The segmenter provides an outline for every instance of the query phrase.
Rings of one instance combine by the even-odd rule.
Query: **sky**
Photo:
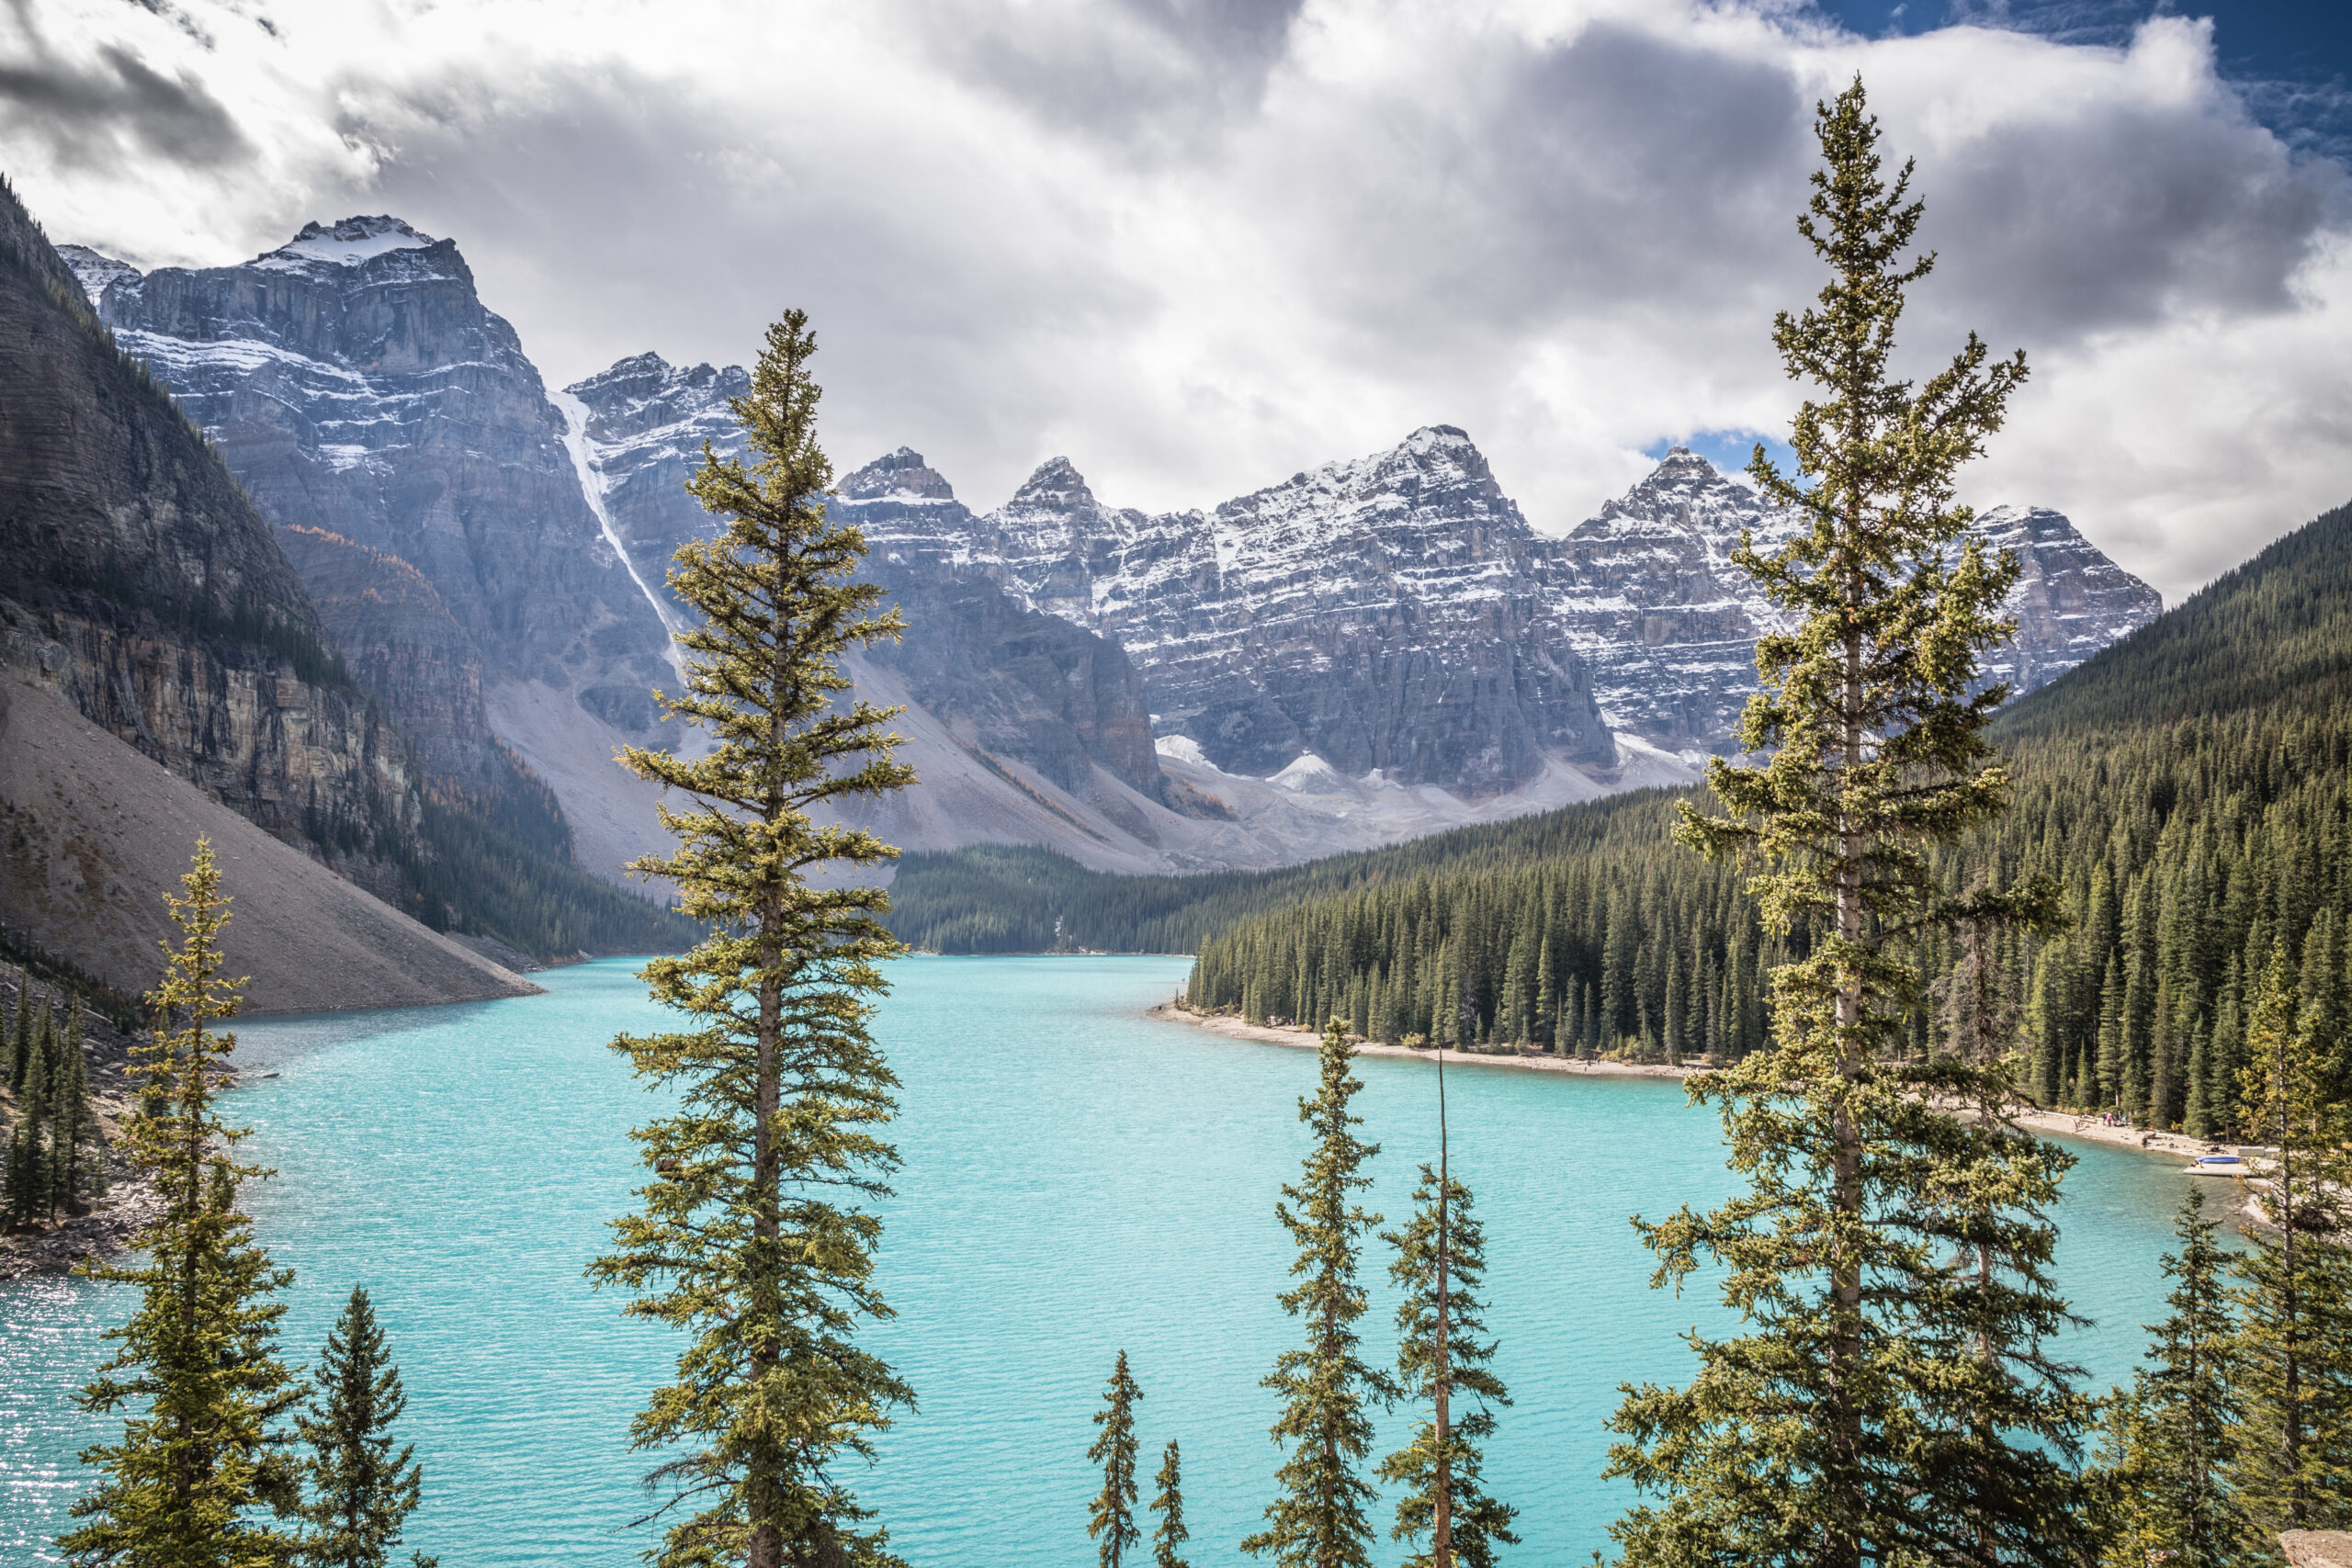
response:
[[[1793,224],[1807,194],[1813,106],[1861,74],[1893,155],[1913,158],[1935,270],[1911,290],[1902,366],[1929,374],[1977,331],[1996,353],[2024,347],[2032,376],[1962,490],[1972,502],[2052,505],[2173,601],[2352,492],[2352,7],[2238,0],[2204,6],[2116,0],[877,0],[850,6],[787,0],[7,0],[0,6],[0,166],[50,233],[151,266],[237,262],[284,243],[304,221],[388,211],[458,245],[553,386],[650,348],[678,363],[745,361],[784,308],[808,309],[818,329],[825,444],[842,470],[910,444],[980,509],[999,504],[1043,458],[1067,454],[1104,502],[1157,511],[1210,504],[1442,423],[1467,429],[1538,529],[1561,533],[1634,482],[1677,440],[1724,462],[1785,427],[1802,397],[1770,347],[1774,312],[1803,308],[1823,277]]]

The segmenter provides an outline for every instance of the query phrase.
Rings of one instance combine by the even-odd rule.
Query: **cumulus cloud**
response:
[[[2339,370],[2352,346],[2352,210],[2341,165],[2274,136],[2216,73],[2210,26],[2169,17],[2069,42],[1988,26],[1866,40],[1774,0],[1308,0],[1273,6],[1242,0],[878,0],[873,6],[581,0],[576,4],[187,0],[150,8],[101,0],[22,0],[0,30],[0,160],[52,233],[153,262],[223,262],[279,243],[303,220],[388,209],[460,243],[484,291],[556,383],[650,347],[677,360],[743,358],[781,306],[807,305],[823,338],[829,444],[844,466],[909,441],[981,506],[996,502],[1044,456],[1067,452],[1107,500],[1154,508],[1204,504],[1439,421],[1468,427],[1540,527],[1566,528],[1641,474],[1658,441],[1698,433],[1781,430],[1799,397],[1770,354],[1769,321],[1819,286],[1792,220],[1806,194],[1812,104],[1862,72],[1894,151],[1914,154],[1939,268],[1917,291],[1907,340],[1922,370],[1972,328],[2034,356],[2035,377],[1971,495],[2053,504],[2173,595],[2352,491],[2352,407]],[[79,106],[69,128],[36,121],[40,94]]]

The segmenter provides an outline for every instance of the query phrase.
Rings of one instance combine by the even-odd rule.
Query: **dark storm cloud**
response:
[[[39,51],[30,63],[0,63],[0,115],[12,133],[28,132],[46,142],[62,164],[101,167],[129,154],[156,157],[187,166],[209,166],[248,158],[253,151],[227,109],[192,74],[166,77],[124,49],[107,45],[97,50],[96,68],[75,67]]]
[[[947,4],[910,3],[899,9],[909,36],[956,79],[1002,97],[1049,126],[1109,139],[1129,150],[1185,144],[1255,107],[1283,52],[1305,0],[1110,0],[1103,4],[1070,6],[989,4],[953,0]]]
[[[1638,310],[1708,314],[1766,299],[1794,307],[1811,294],[1811,260],[1792,224],[1815,153],[1811,130],[1815,92],[1797,76],[1799,63],[1614,24],[1595,24],[1553,49],[1510,44],[1439,78],[1453,93],[1366,106],[1332,143],[1307,149],[1283,176],[1317,213],[1306,229],[1336,245],[1321,259],[1366,321],[1429,307],[1498,332]],[[1899,97],[1877,94],[1894,160],[1917,149],[1928,218],[1921,242],[1945,253],[1921,307],[2047,347],[2180,311],[2270,312],[2293,307],[2292,279],[2352,209],[2340,164],[2299,156],[2222,102],[2113,103],[1938,138],[1915,133]]]
[[[2262,314],[2292,307],[2291,279],[2346,212],[2344,171],[2331,163],[2291,159],[2275,140],[2253,126],[2159,108],[2117,107],[2096,118],[1993,130],[1935,162],[1926,242],[1942,248],[1941,281],[2017,333],[2060,341],[2155,320],[2174,310]]]

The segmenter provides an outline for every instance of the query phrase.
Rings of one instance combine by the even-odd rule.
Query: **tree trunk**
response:
[[[1832,1323],[1826,1369],[1832,1426],[1834,1511],[1826,1543],[1825,1568],[1859,1568],[1862,1544],[1849,1534],[1848,1521],[1860,1518],[1863,1511],[1859,1477],[1863,1438],[1851,1384],[1860,1355],[1860,1283],[1859,1264],[1840,1247],[1831,1259]],[[1839,938],[1857,946],[1863,940],[1862,833],[1842,797],[1838,807],[1839,855],[1836,876],[1836,913]],[[1861,1209],[1860,1134],[1849,1100],[1840,1099],[1833,1123],[1833,1207],[1838,1221],[1849,1227],[1859,1223]],[[1862,650],[1860,634],[1849,628],[1844,638],[1845,667],[1840,706],[1842,753],[1838,780],[1841,791],[1862,761]],[[1857,1047],[1861,1005],[1861,976],[1849,969],[1838,976],[1838,1073],[1849,1088],[1860,1079],[1862,1066]],[[1858,572],[1849,576],[1845,595],[1849,605],[1859,605],[1864,590]],[[1858,534],[1859,517],[1849,524]]]
[[[777,1294],[775,1249],[780,1238],[779,1172],[772,1129],[779,1108],[783,892],[773,871],[760,908],[759,957],[762,969],[755,1065],[753,1173],[754,1235],[766,1250],[759,1278],[752,1281],[754,1314],[771,1318],[782,1309]],[[755,1468],[747,1483],[749,1535],[746,1568],[782,1568],[783,1540],[777,1518],[782,1501],[775,1476]],[[782,751],[788,739],[780,694],[787,689],[790,668],[787,648],[780,642],[774,656],[772,692],[779,694],[771,714],[769,740],[773,756]],[[774,1352],[763,1348],[751,1357],[751,1379],[756,1384],[774,1371]],[[780,784],[771,786],[763,818],[774,825],[787,809]]]

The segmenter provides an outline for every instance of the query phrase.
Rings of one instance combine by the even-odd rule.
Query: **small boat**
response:
[[[2192,1164],[2185,1168],[2184,1173],[2199,1176],[2243,1177],[2250,1173],[2249,1164],[2236,1154],[2211,1154],[2200,1156]]]

